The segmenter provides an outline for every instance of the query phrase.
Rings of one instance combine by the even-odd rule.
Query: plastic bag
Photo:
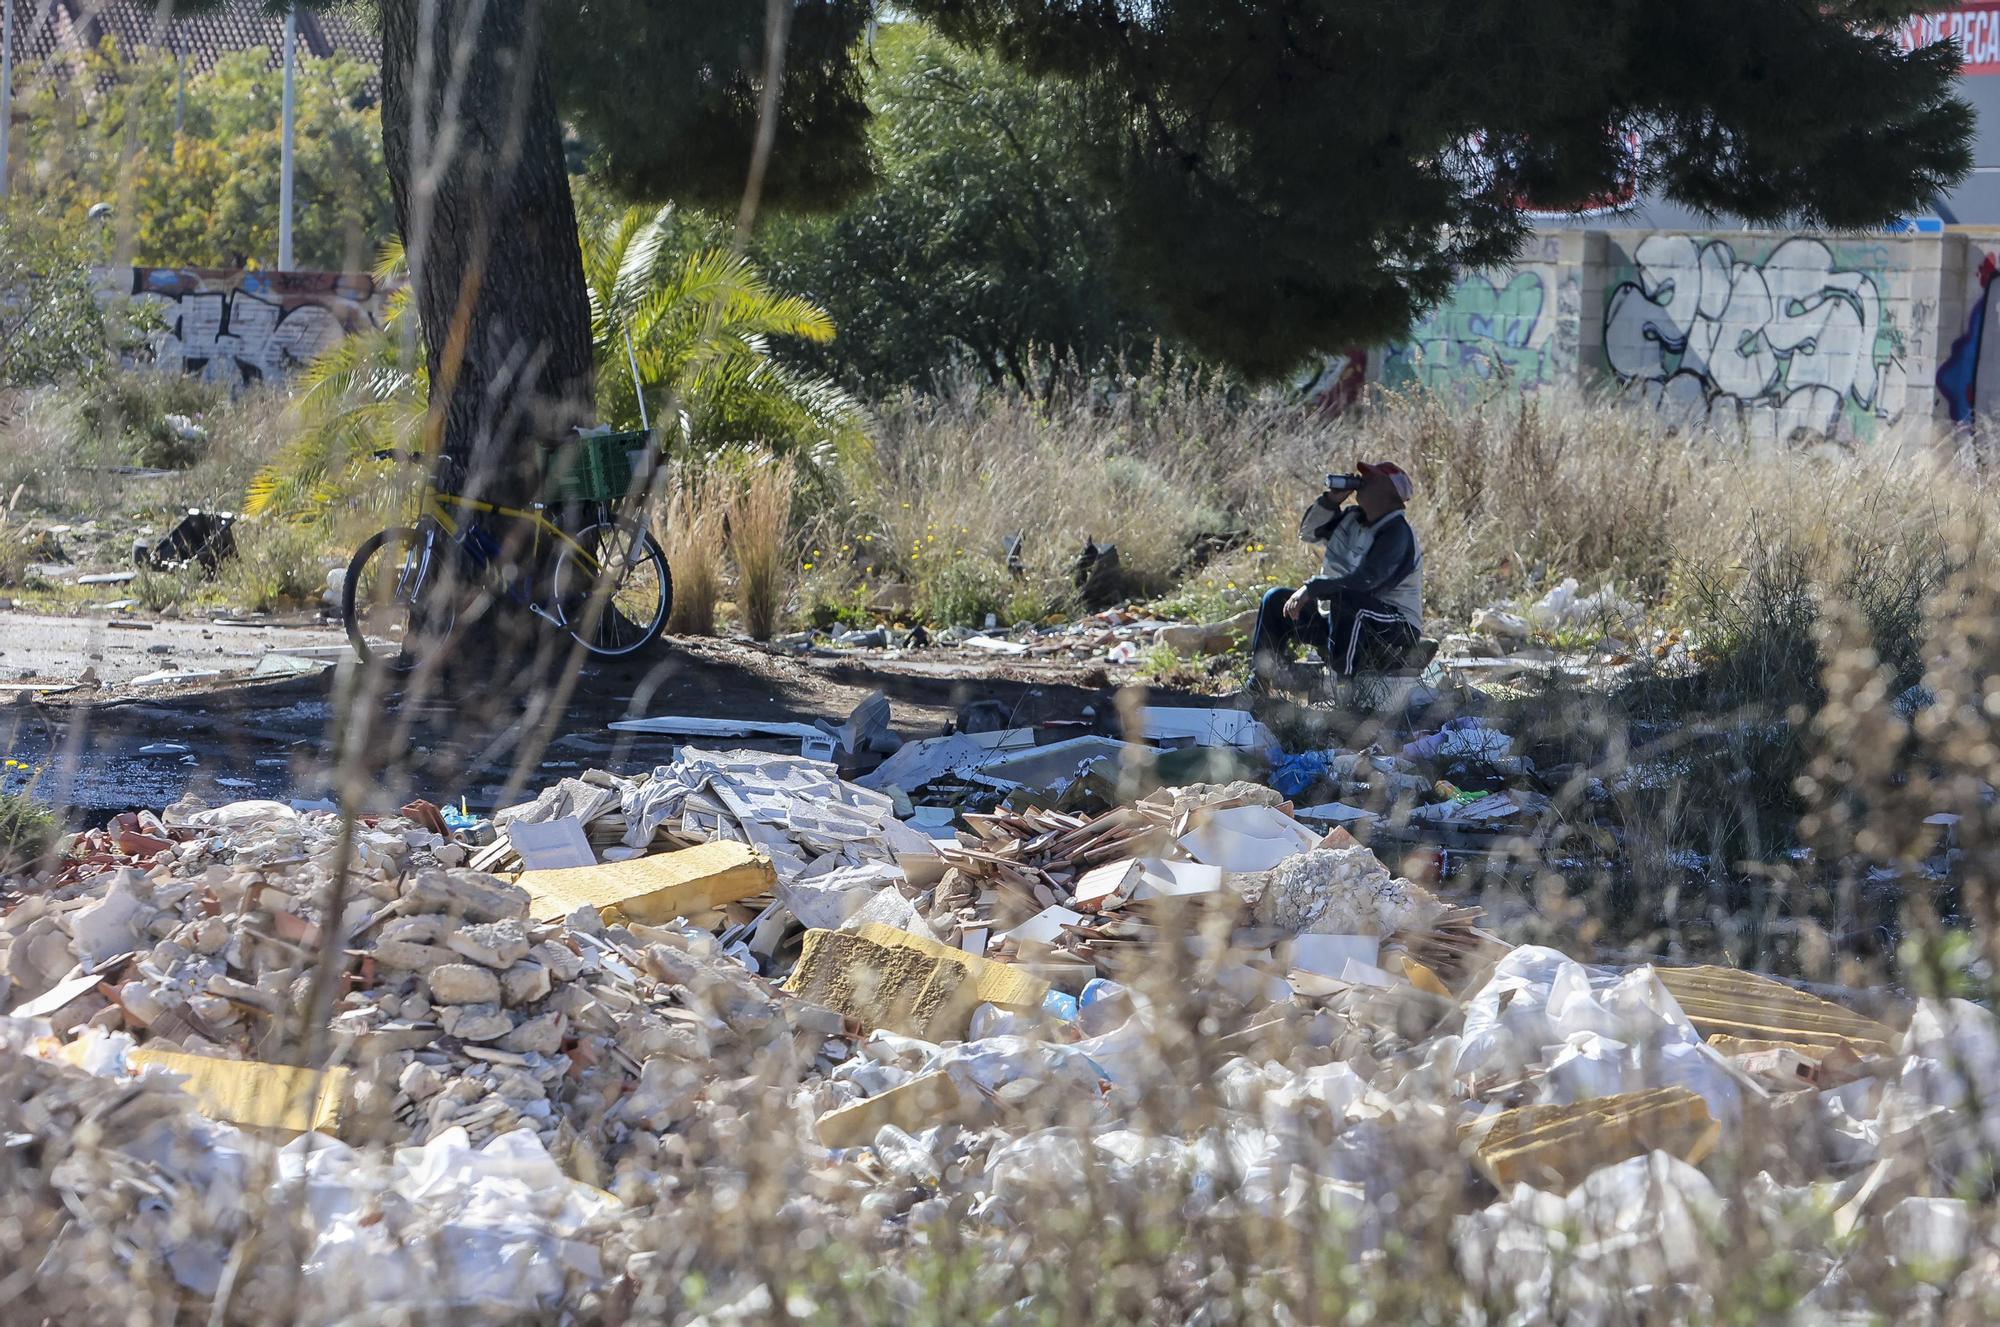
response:
[[[1704,1097],[1712,1114],[1725,1123],[1738,1117],[1742,1093],[1736,1077],[1703,1043],[1674,999],[1647,965],[1596,987],[1583,966],[1552,949],[1525,945],[1500,960],[1489,980],[1468,1003],[1455,1071],[1460,1077],[1509,1078],[1545,1061],[1550,1065],[1537,1096],[1547,1104],[1567,1104],[1613,1094],[1674,1085],[1684,1086]]]

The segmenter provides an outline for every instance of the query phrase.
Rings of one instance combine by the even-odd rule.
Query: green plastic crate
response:
[[[633,474],[630,453],[649,445],[649,435],[643,431],[588,434],[548,452],[545,500],[554,503],[617,501],[626,495]]]

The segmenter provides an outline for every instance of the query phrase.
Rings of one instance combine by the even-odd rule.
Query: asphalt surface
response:
[[[211,804],[254,797],[311,802],[346,794],[362,810],[388,810],[416,795],[490,811],[594,766],[627,773],[670,761],[679,743],[671,737],[612,733],[606,725],[624,717],[670,715],[839,723],[874,690],[888,695],[895,730],[906,738],[936,735],[970,701],[997,701],[1018,723],[1109,714],[1113,681],[1102,669],[933,653],[909,657],[797,655],[741,641],[669,638],[643,659],[573,661],[559,636],[481,654],[475,672],[360,695],[337,630],[155,621],[149,629],[112,626],[108,621],[0,613],[0,756],[13,762],[0,775],[9,791],[30,787],[75,826],[93,825],[122,810],[164,807],[189,794]],[[319,652],[338,659],[317,672],[267,680],[246,676],[265,658]],[[135,682],[167,668],[190,674],[186,684]],[[90,670],[95,686],[61,690]],[[50,683],[43,693],[25,689],[28,681]]]
[[[9,612],[0,613],[0,682],[45,681],[54,684],[74,683],[90,671],[105,688],[125,689],[137,678],[163,672],[230,672],[251,669],[268,653],[336,652],[346,647],[346,636],[337,628],[253,625],[193,620],[137,620],[121,617],[65,617]]]

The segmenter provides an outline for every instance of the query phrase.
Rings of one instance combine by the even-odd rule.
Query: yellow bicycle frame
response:
[[[466,512],[496,515],[507,521],[529,525],[534,533],[531,552],[539,554],[544,532],[572,549],[593,577],[600,571],[597,559],[575,539],[546,517],[541,509],[516,509],[426,487],[423,500],[423,512],[455,539],[460,536],[461,526],[451,513],[454,507]]]

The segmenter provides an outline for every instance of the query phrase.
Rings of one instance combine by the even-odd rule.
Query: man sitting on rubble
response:
[[[1371,668],[1398,666],[1421,637],[1422,552],[1404,510],[1413,490],[1409,476],[1392,462],[1358,463],[1352,475],[1329,475],[1327,488],[1306,511],[1300,525],[1301,540],[1326,546],[1319,575],[1299,587],[1271,589],[1263,598],[1251,640],[1253,691],[1302,685],[1291,658],[1296,644],[1318,645],[1324,666],[1344,675]]]

